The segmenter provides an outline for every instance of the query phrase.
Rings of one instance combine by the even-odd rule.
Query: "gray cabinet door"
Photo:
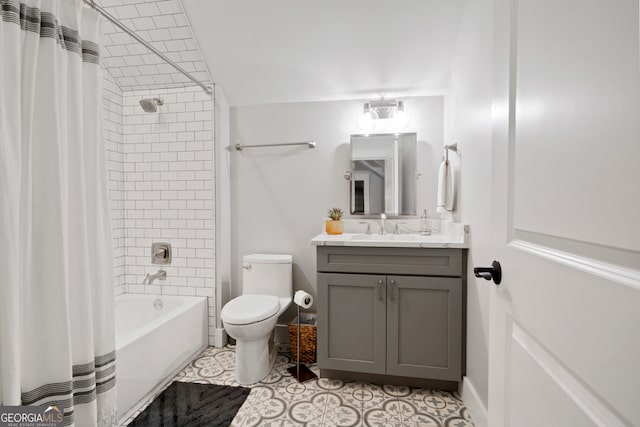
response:
[[[456,381],[461,381],[462,325],[462,278],[395,276],[387,276],[387,374],[409,377],[429,378]]]
[[[318,313],[318,366],[323,369],[329,369],[385,374],[386,338],[386,277],[377,275],[333,274],[319,273],[318,278],[318,299],[317,303]]]

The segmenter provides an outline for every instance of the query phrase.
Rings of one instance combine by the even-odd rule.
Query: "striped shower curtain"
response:
[[[100,22],[97,12],[82,6],[81,0],[0,0],[0,352],[0,405],[54,405],[64,413],[64,424],[81,427],[116,425],[115,388],[115,352],[113,316],[112,255],[106,172],[101,120],[101,84],[98,45]]]

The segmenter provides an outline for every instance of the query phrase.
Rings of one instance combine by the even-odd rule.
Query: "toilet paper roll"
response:
[[[298,305],[303,308],[307,309],[311,307],[313,303],[313,296],[308,293],[304,291],[300,290],[299,290],[295,293],[294,298],[294,303]]]

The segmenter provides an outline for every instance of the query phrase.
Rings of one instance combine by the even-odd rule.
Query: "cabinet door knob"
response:
[[[385,288],[383,284],[383,280],[379,280],[378,283],[378,292],[379,294],[378,299],[381,301],[385,300],[384,299],[384,290]]]
[[[395,291],[396,285],[395,280],[391,280],[390,282],[391,286],[390,293],[390,299],[391,301],[395,301]]]

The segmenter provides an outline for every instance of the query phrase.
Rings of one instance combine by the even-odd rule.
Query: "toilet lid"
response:
[[[265,295],[243,295],[229,301],[223,308],[221,312],[221,317],[224,322],[231,324],[236,324],[240,325],[254,323],[263,320],[272,316],[278,312],[280,306],[278,297]]]

